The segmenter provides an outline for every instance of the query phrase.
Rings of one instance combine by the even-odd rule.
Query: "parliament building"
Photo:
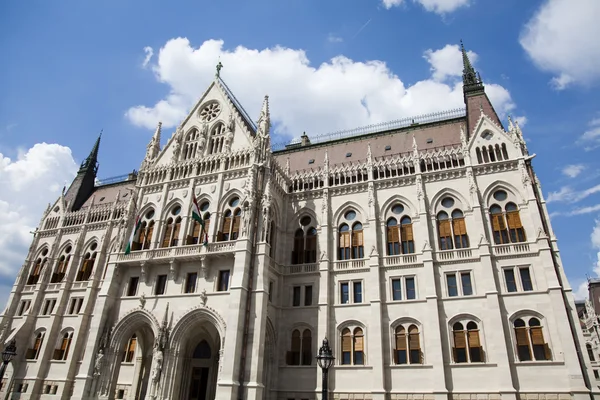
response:
[[[323,339],[328,337],[335,360],[329,372],[329,398],[336,400],[559,400],[600,398],[595,376],[538,179],[519,124],[508,119],[504,128],[463,48],[464,108],[313,137],[305,135],[282,147],[271,144],[269,104],[266,96],[256,122],[247,114],[219,74],[170,137],[166,138],[159,122],[138,171],[111,181],[96,181],[100,137],[69,187],[44,212],[14,286],[1,322],[0,339],[4,346],[14,342],[17,350],[4,375],[0,392],[2,399],[321,400],[322,374],[314,358]]]

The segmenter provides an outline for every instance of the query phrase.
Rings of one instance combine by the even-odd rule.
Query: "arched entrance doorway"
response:
[[[190,364],[191,373],[189,386],[188,399],[191,400],[207,400],[210,393],[210,387],[212,382],[211,375],[215,375],[216,371],[212,361],[212,350],[206,340],[201,340],[194,350]]]

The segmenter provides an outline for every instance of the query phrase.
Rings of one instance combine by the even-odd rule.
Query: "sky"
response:
[[[284,143],[306,131],[309,136],[463,106],[459,43],[462,38],[476,69],[481,73],[487,92],[505,124],[509,114],[521,123],[548,205],[567,275],[578,299],[586,296],[586,276],[600,276],[600,51],[600,26],[595,19],[600,13],[600,2],[596,0],[314,0],[195,1],[123,0],[85,1],[9,0],[0,2],[0,154],[0,306],[3,305],[26,254],[43,211],[71,181],[101,130],[99,179],[122,175],[138,169],[155,126],[161,120],[166,141],[213,78],[218,60],[224,65],[221,75],[253,119],[257,120],[264,95],[270,95],[273,143]]]

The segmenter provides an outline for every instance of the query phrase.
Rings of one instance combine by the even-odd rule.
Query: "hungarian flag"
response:
[[[136,218],[134,227],[131,233],[131,235],[128,243],[125,250],[125,254],[129,254],[131,251],[134,239],[138,232],[141,225],[140,217],[139,214]]]
[[[201,236],[203,233],[203,245],[207,245],[208,241],[208,237],[207,233],[205,229],[205,224],[204,220],[201,215],[196,196],[195,195],[194,191],[192,191],[192,218],[200,224],[201,228]]]

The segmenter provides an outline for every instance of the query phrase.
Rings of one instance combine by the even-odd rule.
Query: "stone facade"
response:
[[[18,354],[8,367],[0,395],[23,399],[320,399],[322,375],[314,359],[322,339],[328,336],[336,358],[329,377],[330,394],[335,400],[532,399],[584,399],[597,393],[590,390],[589,357],[581,349],[583,338],[570,287],[565,276],[543,198],[520,128],[511,122],[505,131],[471,66],[465,62],[465,110],[376,126],[311,141],[307,136],[280,150],[271,150],[268,98],[264,102],[257,124],[252,121],[218,75],[163,148],[159,123],[138,173],[122,181],[94,186],[99,139],[70,188],[44,213],[26,259],[11,293],[0,335],[3,344],[15,339]],[[193,216],[195,210],[205,222],[203,229]]]

